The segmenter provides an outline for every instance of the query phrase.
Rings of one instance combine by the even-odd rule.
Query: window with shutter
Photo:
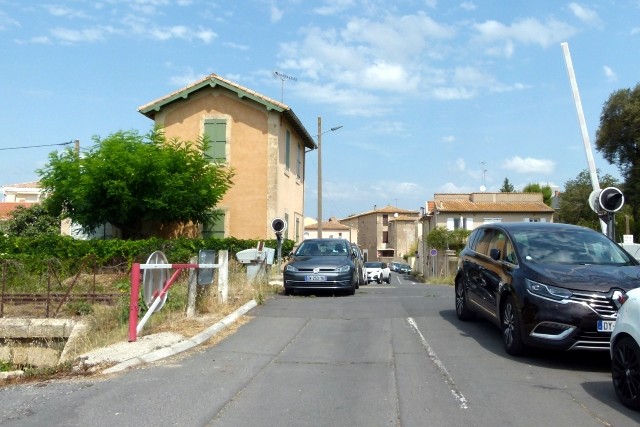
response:
[[[205,149],[204,154],[211,162],[227,162],[226,145],[226,119],[205,119],[204,128],[204,132],[205,136],[208,140],[208,145]]]

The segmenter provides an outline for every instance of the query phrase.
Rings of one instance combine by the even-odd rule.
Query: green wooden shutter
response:
[[[285,165],[287,170],[291,169],[290,168],[290,153],[291,135],[289,131],[289,130],[286,131],[285,144]]]
[[[209,144],[205,151],[205,156],[213,162],[226,162],[226,120],[222,119],[205,119],[204,128],[205,136],[208,138]]]
[[[218,210],[216,212],[218,216],[216,220],[207,221],[203,225],[203,237],[206,238],[212,237],[215,238],[221,238],[221,239],[225,237],[225,211]]]

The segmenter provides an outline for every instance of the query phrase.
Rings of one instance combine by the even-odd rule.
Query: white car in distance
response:
[[[383,282],[390,283],[391,278],[389,266],[385,263],[381,262],[367,262],[364,264],[367,276],[366,285],[374,281],[379,284]]]

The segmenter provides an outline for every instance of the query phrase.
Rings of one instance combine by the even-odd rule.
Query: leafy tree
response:
[[[589,171],[586,169],[579,173],[575,179],[567,181],[564,186],[565,189],[560,198],[559,207],[559,215],[561,222],[579,225],[591,228],[600,232],[601,228],[598,216],[591,208],[588,201],[590,195],[593,189]],[[599,176],[599,184],[601,188],[611,187],[619,187],[619,183],[611,175],[607,174],[603,176]],[[617,230],[624,230],[624,228],[619,228],[623,225],[624,215],[629,213],[629,207],[625,206],[616,215],[616,226]]]
[[[632,89],[622,89],[614,92],[604,104],[600,119],[600,126],[596,133],[596,148],[609,163],[617,165],[624,180],[625,194],[625,204],[629,205],[634,218],[640,214],[640,89],[640,83]],[[640,229],[636,229],[633,234],[638,234]]]
[[[514,187],[511,183],[508,178],[505,178],[503,182],[503,184],[501,188],[500,187],[500,192],[505,192],[507,193],[514,192],[515,188]]]
[[[470,230],[463,229],[449,230],[445,227],[437,227],[426,235],[426,241],[429,246],[441,250],[448,249],[452,249],[458,252],[464,247],[467,239],[471,232]]]
[[[50,214],[47,210],[44,205],[38,203],[28,207],[23,206],[19,206],[11,213],[11,217],[3,225],[3,230],[8,236],[21,237],[36,237],[45,234],[60,234],[60,219]]]
[[[527,193],[541,193],[543,196],[543,201],[546,205],[551,206],[551,200],[553,193],[552,188],[548,185],[542,186],[537,183],[530,183],[523,188],[522,192]]]
[[[202,154],[208,143],[204,138],[194,143],[177,140],[167,141],[161,131],[155,130],[144,136],[139,135],[136,131],[119,131],[103,139],[94,136],[94,145],[85,156],[68,149],[61,153],[56,152],[50,153],[48,165],[37,171],[41,178],[41,185],[47,194],[44,203],[51,213],[68,217],[74,222],[81,225],[84,232],[90,232],[107,222],[120,228],[125,238],[144,238],[143,225],[158,226],[168,224],[204,223],[211,220],[214,208],[232,184],[233,171],[211,162]]]

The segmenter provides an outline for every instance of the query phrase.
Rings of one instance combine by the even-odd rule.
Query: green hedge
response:
[[[44,235],[32,238],[20,237],[10,237],[0,235],[0,260],[16,260],[34,271],[40,269],[48,260],[55,259],[71,267],[90,256],[94,259],[93,264],[99,266],[113,266],[125,263],[130,264],[137,262],[144,263],[150,254],[157,250],[163,251],[170,263],[184,263],[201,250],[228,250],[231,258],[239,251],[256,247],[259,240],[242,240],[231,237],[223,239],[210,238],[206,239],[188,239],[184,238],[168,240],[154,238],[143,240],[77,240],[68,236],[52,235]],[[293,240],[283,240],[282,253],[286,254],[292,250],[294,244]],[[264,241],[266,247],[277,248],[277,241],[273,239]]]

